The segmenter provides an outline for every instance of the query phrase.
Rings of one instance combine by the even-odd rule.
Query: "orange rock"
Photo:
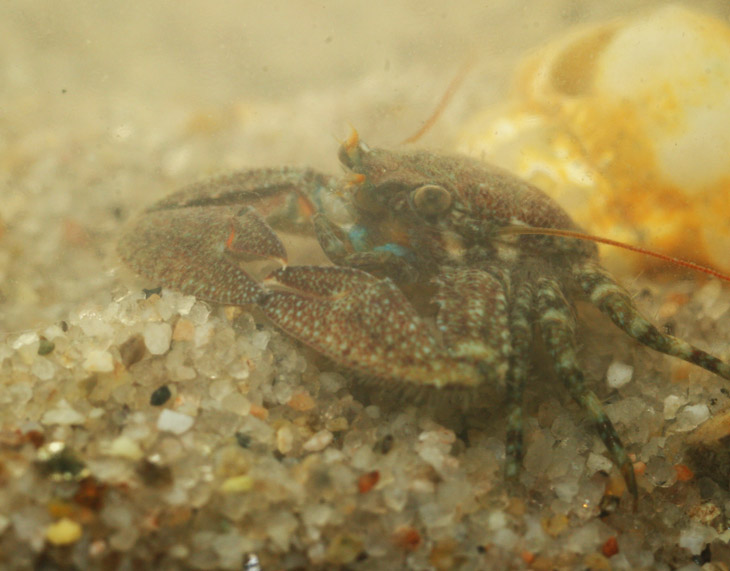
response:
[[[358,487],[359,493],[364,494],[370,491],[378,482],[380,478],[380,472],[375,470],[362,475],[358,481]]]
[[[616,536],[611,536],[603,545],[601,549],[602,554],[606,557],[609,558],[618,553],[619,550]]]
[[[393,535],[393,542],[400,548],[407,551],[415,551],[421,543],[422,539],[418,530],[410,526],[401,526],[396,529]]]

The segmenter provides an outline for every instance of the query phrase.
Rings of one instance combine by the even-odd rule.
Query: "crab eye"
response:
[[[435,216],[448,210],[452,203],[452,199],[451,195],[445,188],[435,185],[427,184],[414,189],[411,194],[411,201],[416,211],[423,216]]]

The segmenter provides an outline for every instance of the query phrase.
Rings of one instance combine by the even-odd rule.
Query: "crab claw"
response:
[[[135,271],[149,278],[158,280],[167,286],[206,300],[227,304],[244,304],[255,303],[262,297],[263,289],[242,266],[242,262],[269,260],[284,264],[286,259],[284,247],[274,232],[255,210],[246,206],[237,212],[230,207],[192,207],[187,208],[155,210],[148,212],[133,225],[119,243],[119,254]]]
[[[276,270],[264,282],[270,291],[259,303],[266,314],[277,326],[330,358],[337,363],[373,377],[436,387],[451,386],[472,387],[479,382],[479,373],[474,365],[453,359],[439,346],[438,337],[433,326],[421,317],[391,280],[377,278],[363,271],[345,267],[295,266]]]

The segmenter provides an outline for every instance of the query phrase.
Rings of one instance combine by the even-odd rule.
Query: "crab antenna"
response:
[[[476,56],[472,53],[464,62],[458,71],[456,75],[449,84],[433,112],[416,132],[407,138],[403,140],[401,144],[411,144],[418,141],[436,122],[440,117],[466,78],[476,62]]]
[[[505,235],[521,235],[526,234],[545,235],[584,240],[621,248],[659,259],[666,262],[682,267],[707,274],[723,281],[730,282],[730,276],[708,267],[692,262],[657,252],[641,247],[628,244],[614,240],[570,230],[540,227],[518,226],[507,226],[499,229],[498,233]]]

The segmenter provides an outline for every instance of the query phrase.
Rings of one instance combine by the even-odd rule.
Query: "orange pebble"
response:
[[[615,536],[611,536],[603,545],[601,549],[602,553],[605,557],[609,558],[618,553],[619,549],[617,539]]]
[[[417,529],[410,526],[402,526],[397,528],[393,535],[393,540],[396,545],[402,549],[408,551],[415,551],[421,543],[421,536]]]
[[[683,464],[678,464],[674,466],[674,468],[677,476],[677,480],[681,482],[686,482],[692,480],[694,477],[694,472],[687,466]]]
[[[378,483],[380,476],[379,471],[375,470],[362,475],[358,481],[358,489],[361,494],[367,493]]]
[[[255,404],[251,404],[250,410],[250,414],[255,417],[261,420],[266,420],[269,414],[267,409],[261,406]]]
[[[303,391],[294,394],[288,402],[287,405],[291,408],[298,411],[303,412],[313,409],[317,404],[307,391]]]
[[[536,556],[533,552],[528,551],[524,551],[521,553],[521,557],[524,562],[529,565],[530,564],[534,561]]]

